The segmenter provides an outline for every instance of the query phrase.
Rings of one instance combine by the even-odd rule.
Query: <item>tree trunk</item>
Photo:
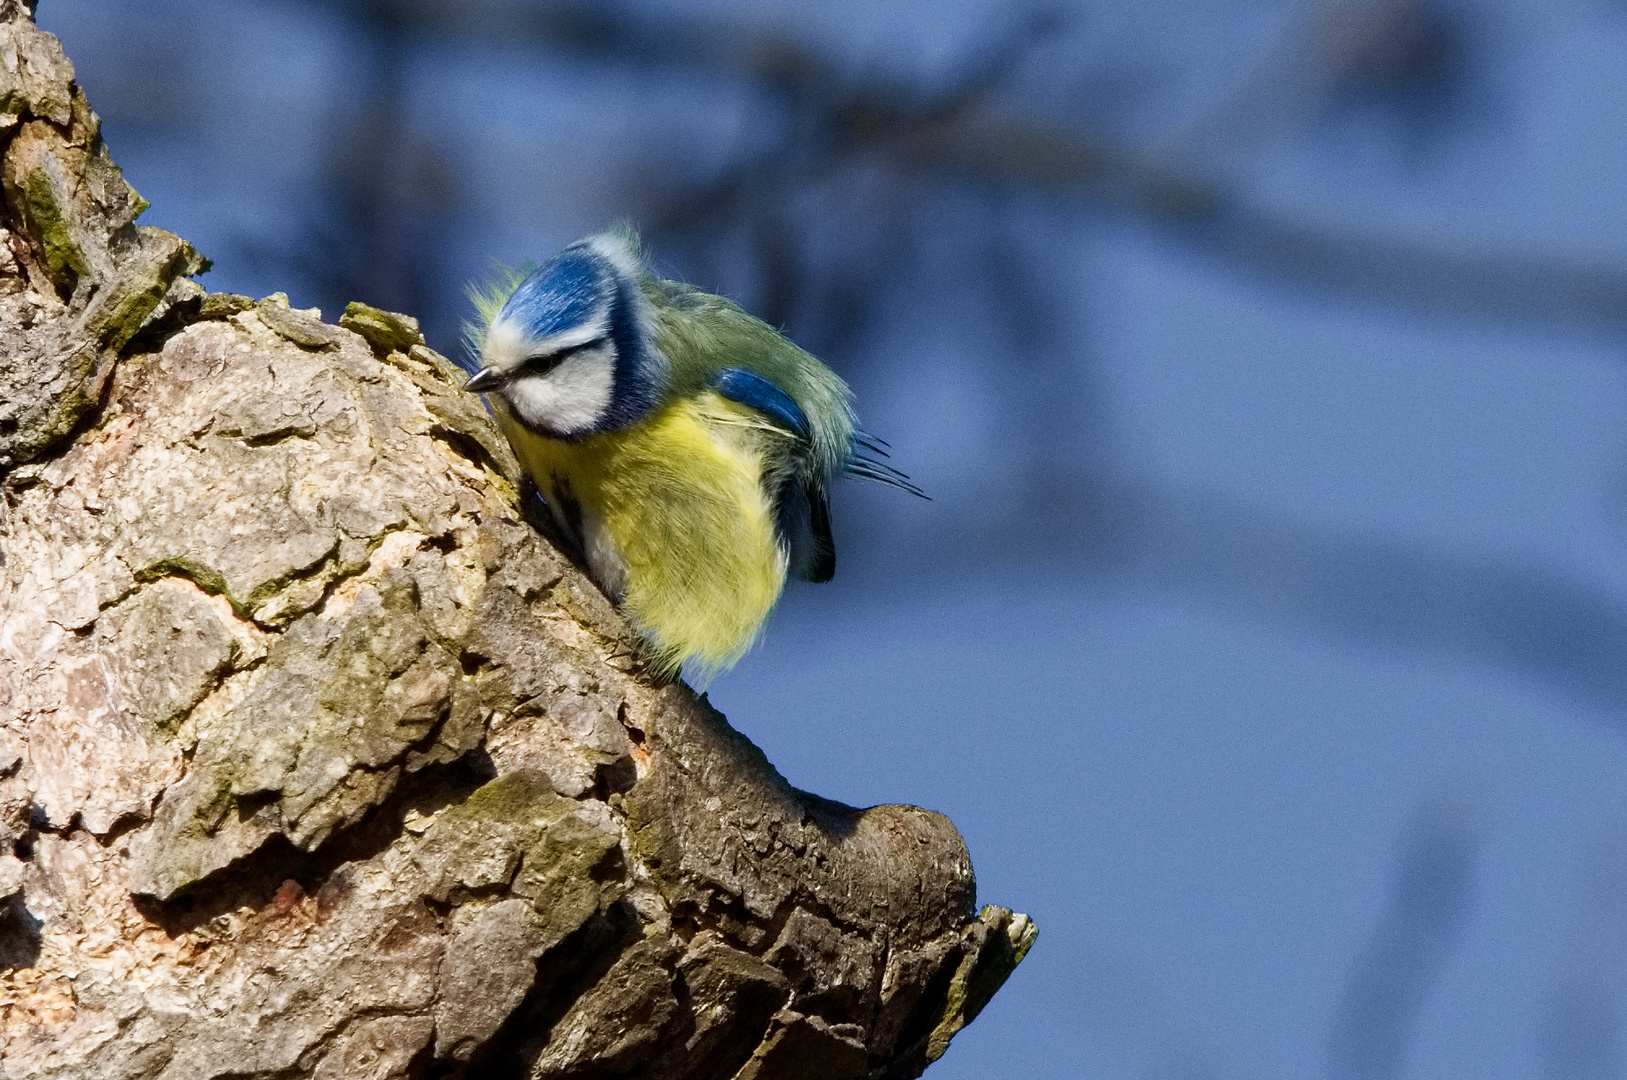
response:
[[[975,912],[968,853],[946,818],[908,806],[851,809],[792,789],[702,698],[642,672],[622,621],[588,582],[521,518],[513,457],[453,367],[423,344],[411,319],[353,305],[336,328],[282,300],[209,295],[187,278],[205,265],[184,240],[133,223],[143,204],[113,167],[59,45],[16,0],[0,0],[0,128],[5,206],[0,248],[0,1042],[0,1076],[97,1078],[679,1077],[915,1077],[990,998],[1032,942],[1032,923],[999,907]]]

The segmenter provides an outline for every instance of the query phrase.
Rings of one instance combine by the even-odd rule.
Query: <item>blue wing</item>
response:
[[[774,505],[776,531],[786,551],[791,574],[810,582],[830,581],[835,572],[835,555],[830,523],[827,496],[822,479],[811,475],[806,468],[791,468],[777,479],[777,489],[769,493]],[[754,409],[806,444],[811,436],[805,413],[790,395],[765,378],[748,371],[730,368],[717,373],[711,386],[725,398]]]
[[[764,414],[804,441],[809,440],[810,432],[805,413],[792,397],[769,380],[746,370],[730,368],[719,371],[713,380],[713,388],[725,398],[750,407]]]

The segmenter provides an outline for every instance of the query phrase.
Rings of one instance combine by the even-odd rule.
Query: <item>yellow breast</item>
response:
[[[654,663],[672,673],[688,659],[702,679],[732,666],[751,647],[782,591],[788,567],[776,538],[773,509],[761,484],[767,446],[782,435],[767,427],[755,413],[710,391],[665,405],[636,427],[568,443],[535,435],[499,415],[519,459],[552,507],[579,505],[584,546],[602,587],[619,595],[624,615],[651,645]]]

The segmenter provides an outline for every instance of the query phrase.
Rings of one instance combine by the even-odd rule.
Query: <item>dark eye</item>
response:
[[[547,353],[539,354],[527,358],[520,366],[520,373],[531,375],[542,375],[554,369],[565,360],[576,353],[599,346],[603,339],[596,338]]]

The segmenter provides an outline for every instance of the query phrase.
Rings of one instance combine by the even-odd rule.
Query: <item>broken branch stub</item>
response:
[[[5,232],[0,242],[0,1072],[9,1078],[414,1077],[880,1078],[916,1076],[987,1001],[1033,941],[1032,923],[999,907],[976,912],[968,853],[946,818],[912,807],[849,808],[796,791],[702,699],[642,672],[624,625],[592,586],[520,517],[514,459],[484,413],[407,319],[354,304],[336,327],[277,298],[207,296],[187,278],[204,264],[183,240],[133,224],[141,204],[113,167],[61,48],[13,0],[0,0],[0,130]]]

